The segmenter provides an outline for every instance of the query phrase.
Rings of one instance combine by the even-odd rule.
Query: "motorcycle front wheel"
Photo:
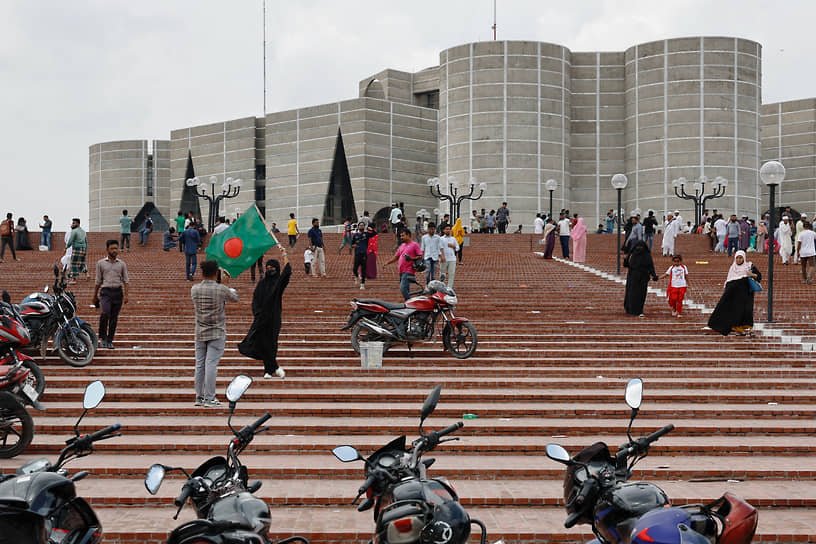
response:
[[[354,326],[352,329],[350,341],[352,347],[357,354],[360,354],[360,349],[359,342],[383,342],[383,355],[389,350],[393,343],[393,342],[386,340],[381,336],[371,332],[366,329],[358,322]]]
[[[452,327],[448,322],[445,326],[442,332],[442,339],[443,345],[454,357],[462,359],[469,358],[475,352],[478,342],[478,337],[475,327],[468,321],[458,323]]]
[[[59,335],[56,350],[61,359],[68,364],[75,367],[83,367],[89,364],[93,359],[96,348],[90,336],[85,330],[74,330],[73,341],[71,335],[65,332]]]
[[[96,332],[93,328],[89,323],[83,322],[81,325],[81,329],[87,333],[91,339],[91,343],[95,348],[98,344],[98,337]]]
[[[30,371],[29,374],[24,382],[36,390],[39,398],[44,392],[46,383],[43,372],[37,364],[30,360],[24,360],[21,365],[25,367]]]
[[[0,458],[6,459],[14,457],[22,453],[31,443],[34,432],[34,425],[33,420],[28,412],[22,404],[9,393],[0,394]]]

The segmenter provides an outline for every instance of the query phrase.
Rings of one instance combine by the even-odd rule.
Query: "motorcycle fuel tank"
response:
[[[622,543],[626,544],[630,543],[630,534],[635,521],[644,514],[658,508],[662,508],[669,503],[668,497],[663,490],[653,484],[646,482],[634,482],[620,485],[605,493],[597,502],[595,509],[595,526],[606,541],[612,544]]]
[[[419,481],[414,479],[402,482],[396,485],[388,498],[389,506],[383,509],[377,525],[377,543],[404,544],[410,542],[420,542],[424,544],[462,544],[468,541],[470,534],[470,518],[449,488],[441,482],[434,480]],[[414,509],[410,508],[411,504],[428,506]],[[420,514],[421,510],[427,510],[428,514]]]
[[[636,544],[710,544],[711,541],[691,528],[691,520],[687,511],[681,508],[659,508],[643,515],[634,525],[631,532],[631,543]]]
[[[266,534],[269,530],[271,522],[269,507],[264,501],[255,497],[250,492],[241,492],[218,501],[212,505],[209,514],[209,519],[213,521],[230,521],[238,523],[244,528],[259,534]]]

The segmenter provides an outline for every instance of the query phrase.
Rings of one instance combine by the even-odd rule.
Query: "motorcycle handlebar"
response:
[[[121,428],[121,425],[117,423],[95,432],[88,436],[91,442],[103,439],[105,436],[117,431]]]
[[[358,494],[361,495],[367,491],[375,482],[377,478],[377,472],[371,472],[365,481],[362,485],[358,490]]]
[[[584,512],[589,505],[586,500],[594,491],[598,485],[598,481],[594,478],[589,478],[583,482],[581,489],[572,504],[575,506],[575,511],[566,518],[565,523],[565,528],[572,528],[582,516]]]
[[[668,424],[662,428],[646,437],[642,440],[647,444],[650,444],[655,441],[656,441],[661,437],[675,429],[675,426],[672,424]]]
[[[184,484],[181,493],[174,501],[174,505],[180,509],[185,503],[187,499],[190,495],[192,491],[192,489],[189,481]]]
[[[458,422],[453,424],[437,432],[437,436],[440,438],[446,435],[456,431],[464,426],[463,421]]]
[[[257,432],[258,428],[271,418],[271,414],[268,412],[261,417],[250,425],[246,426],[239,431],[239,435],[243,436],[253,435]]]
[[[87,450],[91,447],[93,442],[109,438],[111,434],[117,431],[121,428],[121,425],[117,423],[95,432],[91,434],[85,435],[77,438],[66,450],[71,449],[78,451],[82,451]]]
[[[652,443],[656,441],[663,436],[676,428],[673,424],[669,424],[647,436],[636,440],[625,445],[616,453],[615,458],[620,462],[626,459],[630,455],[644,453]]]

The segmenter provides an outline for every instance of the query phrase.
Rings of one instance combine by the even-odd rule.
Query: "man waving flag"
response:
[[[278,244],[274,235],[269,232],[257,207],[254,203],[228,228],[220,233],[212,236],[209,244],[206,249],[207,258],[217,261],[218,265],[234,277],[250,267],[270,248]]]

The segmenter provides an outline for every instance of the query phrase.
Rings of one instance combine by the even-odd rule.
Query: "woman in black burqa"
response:
[[[265,373],[264,378],[285,377],[285,372],[277,363],[278,340],[282,321],[282,296],[291,276],[291,269],[285,249],[279,244],[282,253],[283,271],[278,260],[273,259],[267,260],[264,277],[260,280],[255,289],[252,302],[252,309],[254,318],[249,331],[238,347],[240,353],[253,359],[263,360]]]
[[[734,260],[729,270],[724,287],[724,291],[708,322],[709,327],[725,336],[732,332],[741,335],[749,335],[754,323],[753,317],[754,291],[752,291],[749,277],[761,282],[761,273],[750,261],[746,261],[746,253],[740,250],[735,253]]]
[[[625,310],[628,314],[644,317],[643,310],[647,294],[648,283],[650,278],[654,281],[658,280],[649,248],[645,241],[640,240],[633,245],[630,253],[623,263],[629,268],[626,283],[624,306]]]

